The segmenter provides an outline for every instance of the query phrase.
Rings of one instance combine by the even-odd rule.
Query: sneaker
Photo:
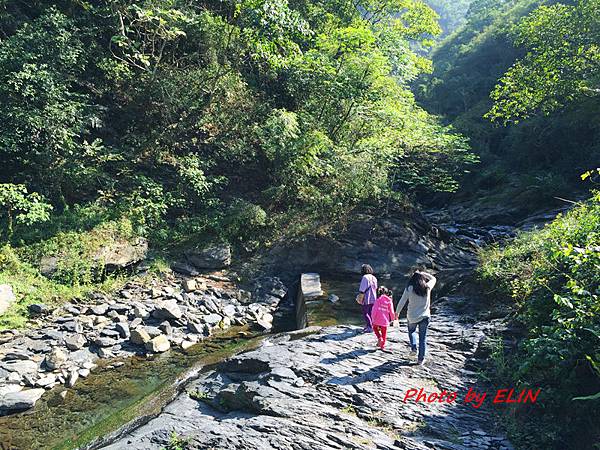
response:
[[[419,359],[417,362],[417,363],[419,366],[423,366],[425,364],[425,360],[423,359]]]
[[[417,350],[415,349],[416,350],[411,349],[409,355],[409,359],[415,361],[417,360]]]

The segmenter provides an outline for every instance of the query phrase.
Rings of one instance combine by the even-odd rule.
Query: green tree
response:
[[[585,97],[597,98],[600,93],[600,0],[579,0],[573,5],[559,3],[548,6],[541,6],[521,21],[515,29],[515,44],[527,48],[527,53],[509,69],[491,94],[494,104],[487,116],[493,120],[500,120],[506,123],[510,121],[516,122],[537,113],[548,114],[565,105]]]
[[[14,223],[28,225],[49,220],[52,206],[45,202],[43,197],[35,192],[28,193],[27,188],[23,185],[4,183],[0,185],[0,203],[3,217],[6,222],[6,228],[5,232],[7,240],[11,240],[13,236],[14,227]]]

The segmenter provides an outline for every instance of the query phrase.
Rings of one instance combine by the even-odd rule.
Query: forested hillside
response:
[[[426,2],[439,16],[439,23],[442,31],[438,37],[440,39],[450,34],[463,24],[470,4],[473,0],[427,0]]]
[[[57,215],[77,205],[95,205],[126,213],[145,230],[156,230],[169,221],[190,232],[209,226],[235,236],[241,219],[247,231],[273,223],[287,210],[325,213],[320,222],[344,213],[359,203],[377,201],[397,186],[405,193],[415,189],[452,190],[470,157],[464,139],[446,130],[415,104],[407,84],[431,65],[409,49],[409,41],[420,41],[439,31],[433,12],[420,1],[367,2],[359,13],[350,1],[288,2],[284,1],[200,2],[174,0],[166,2],[2,2],[0,13],[0,88],[1,154],[4,182],[26,185],[28,191],[41,194]]]
[[[60,256],[69,263],[56,273],[60,283],[88,283],[93,277],[86,262],[103,240],[149,237],[151,249],[173,248],[185,241],[224,240],[237,245],[240,252],[250,252],[278,237],[332,227],[359,205],[377,207],[383,199],[406,208],[413,193],[455,190],[462,175],[475,160],[466,141],[416,105],[408,84],[432,65],[410,48],[414,42],[426,47],[440,30],[434,12],[421,1],[392,0],[367,2],[358,10],[352,1],[332,0],[297,2],[258,0],[230,1],[25,1],[0,1],[0,166],[1,239],[16,248],[16,253],[5,247],[4,261],[22,260],[34,266],[30,271],[12,263],[10,273],[35,273],[41,256]]]
[[[474,152],[481,157],[481,166],[468,181],[469,193],[481,189],[487,192],[507,191],[510,197],[523,205],[534,200],[537,207],[550,201],[554,195],[563,196],[582,187],[580,175],[600,162],[597,89],[598,57],[595,45],[598,41],[598,5],[596,1],[565,2],[564,6],[555,2],[533,0],[479,1],[471,3],[465,24],[433,51],[434,74],[422,76],[416,84],[417,98],[428,110],[441,115],[459,131],[469,138]],[[524,19],[539,6],[543,7]],[[570,40],[562,41],[564,36],[570,36]]]

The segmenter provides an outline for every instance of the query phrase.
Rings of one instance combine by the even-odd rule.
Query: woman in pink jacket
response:
[[[393,294],[392,291],[381,285],[377,290],[378,297],[373,305],[372,312],[372,319],[373,329],[378,339],[378,345],[382,351],[384,350],[386,341],[387,332],[387,328],[395,319],[394,307],[392,298]]]

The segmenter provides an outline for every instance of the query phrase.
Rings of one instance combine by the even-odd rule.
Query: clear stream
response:
[[[135,419],[156,414],[176,393],[178,382],[193,370],[207,370],[213,365],[235,354],[258,345],[260,337],[233,329],[229,333],[211,338],[198,344],[185,352],[175,351],[151,357],[135,357],[118,360],[101,361],[101,366],[96,369],[85,379],[80,379],[73,389],[58,387],[46,393],[32,411],[0,418],[0,449],[5,450],[69,450],[89,445],[100,437],[108,435]],[[359,306],[354,301],[360,279],[338,279],[322,277],[324,296],[308,304],[309,325],[362,324],[362,319]],[[384,280],[380,282],[393,290],[403,286],[406,281]],[[339,296],[339,302],[331,303],[327,298],[330,293]]]
[[[99,437],[109,434],[132,420],[144,416],[157,414],[161,409],[176,393],[177,381],[195,368],[208,369],[212,365],[234,354],[257,345],[261,337],[241,333],[239,329],[225,335],[211,338],[196,345],[185,352],[175,351],[150,357],[138,357],[101,361],[101,366],[96,369],[85,379],[80,379],[73,389],[58,387],[47,392],[31,411],[15,415],[0,417],[0,449],[5,450],[69,450],[89,444]],[[65,399],[59,394],[66,390]]]

